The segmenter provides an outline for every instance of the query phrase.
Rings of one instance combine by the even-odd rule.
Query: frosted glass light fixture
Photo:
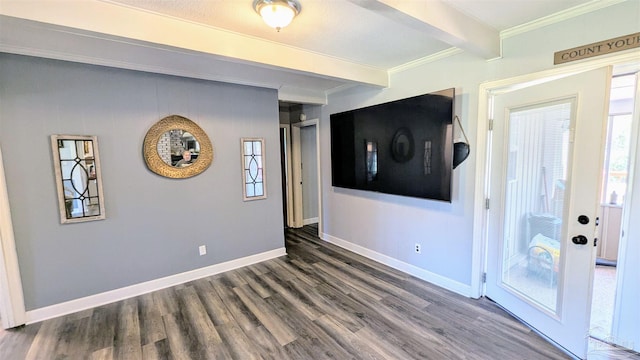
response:
[[[275,28],[278,32],[283,28],[290,24],[294,17],[300,12],[301,8],[300,3],[296,0],[255,0],[253,6],[255,10],[263,19],[268,26]]]

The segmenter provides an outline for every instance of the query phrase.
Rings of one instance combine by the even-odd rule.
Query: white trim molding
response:
[[[28,311],[26,313],[26,323],[30,324],[57,317],[92,308],[148,293],[158,290],[221,273],[286,255],[286,249],[283,247],[277,249],[197,269],[149,281],[113,290],[53,305]]]
[[[323,233],[321,238],[328,242],[383,264],[413,276],[430,283],[464,296],[471,297],[471,286],[453,280],[418,267],[372,250],[336,237]]]
[[[387,72],[391,75],[411,69],[446,58],[465,52],[461,49],[456,47],[452,47],[447,49],[446,49],[422,58],[417,59],[400,65],[392,68]]]
[[[534,30],[570,19],[620,3],[627,0],[592,0],[592,1],[582,4],[576,6],[541,18],[501,31],[500,36],[501,40]]]
[[[308,225],[318,223],[319,219],[318,217],[316,217],[312,218],[304,219],[303,222],[304,225]]]
[[[22,325],[25,323],[25,311],[23,290],[12,224],[10,208],[2,158],[2,153],[0,150],[0,315],[2,327],[6,329]]]

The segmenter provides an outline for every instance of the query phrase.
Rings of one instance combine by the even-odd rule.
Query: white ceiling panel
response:
[[[289,100],[323,103],[327,93],[354,86],[387,87],[389,70],[456,48],[486,59],[499,56],[500,31],[560,13],[613,4],[621,0],[300,0],[302,11],[289,26],[278,32],[266,26],[252,7],[252,0],[0,0],[0,51],[184,76],[275,88]]]

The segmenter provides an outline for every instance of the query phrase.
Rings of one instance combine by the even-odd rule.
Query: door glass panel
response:
[[[564,216],[565,188],[569,155],[569,131],[571,120],[572,100],[559,101],[511,110],[509,116],[508,145],[506,157],[507,162],[504,203],[504,218],[501,280],[504,286],[529,302],[554,313],[558,314],[558,278],[562,248],[562,224]]]

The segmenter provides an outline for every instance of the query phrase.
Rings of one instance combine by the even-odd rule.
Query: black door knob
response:
[[[573,243],[579,245],[584,245],[588,243],[588,239],[584,236],[583,235],[573,236],[572,241]]]
[[[589,223],[590,220],[588,216],[584,215],[580,215],[578,218],[578,222],[581,224],[585,225]]]

